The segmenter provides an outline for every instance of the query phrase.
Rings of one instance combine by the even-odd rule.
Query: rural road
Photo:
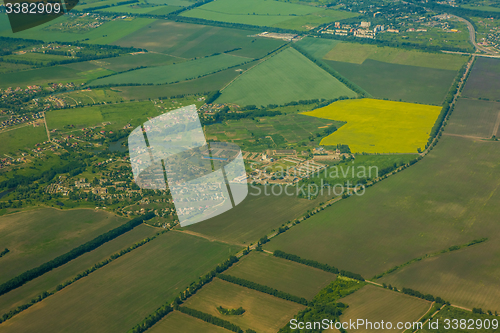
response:
[[[471,43],[475,46],[476,50],[484,52],[488,54],[492,54],[494,53],[481,46],[477,44],[476,39],[476,32],[474,27],[471,23],[471,22],[463,18],[454,15],[450,15],[450,17],[452,17],[466,24],[469,31],[469,36]]]

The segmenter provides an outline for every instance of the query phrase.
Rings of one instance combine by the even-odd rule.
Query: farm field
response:
[[[135,83],[140,84],[158,84],[173,83],[192,79],[245,63],[251,59],[223,54],[213,56],[166,66],[152,67],[135,70],[91,81],[90,86],[107,85],[111,85]]]
[[[32,68],[32,66],[23,64],[18,64],[3,62],[4,61],[0,62],[0,73],[5,74],[3,73],[15,72],[25,70]]]
[[[457,304],[472,309],[473,307],[500,312],[500,291],[497,287],[500,283],[500,251],[498,233],[491,236],[487,242],[468,247],[414,263],[381,278],[377,282],[391,284],[398,287],[406,287],[439,296],[453,304]],[[498,202],[498,195],[492,197]]]
[[[171,332],[182,333],[202,332],[205,333],[226,333],[231,332],[223,328],[205,322],[201,320],[182,313],[178,311],[174,311],[166,316],[166,317],[157,323],[148,330],[152,333],[163,333],[171,331]]]
[[[231,54],[244,57],[255,58],[260,58],[284,44],[284,42],[279,40],[269,38],[257,37],[247,37],[257,34],[259,31],[234,29],[162,20],[159,20],[151,24],[140,29],[124,38],[117,40],[114,44],[128,47],[132,46],[170,55],[187,59],[206,56],[227,51],[234,50]],[[166,35],[165,30],[171,32]]]
[[[71,106],[82,105],[91,105],[99,103],[115,103],[123,101],[119,94],[109,89],[96,89],[92,90],[80,90],[72,92],[59,94],[58,97],[64,100],[67,104]]]
[[[472,136],[482,138],[490,138],[494,135],[499,136],[498,130],[500,122],[500,103],[486,101],[466,99],[460,99],[455,106],[453,113],[453,118],[448,122],[447,133],[451,134]]]
[[[239,145],[243,150],[259,152],[269,148],[273,148],[273,142],[280,147],[300,147],[303,142],[306,146],[317,145],[325,129],[331,126],[341,127],[344,123],[325,119],[310,117],[304,115],[296,112],[296,108],[306,110],[312,107],[310,105],[303,107],[295,106],[287,108],[289,112],[292,108],[295,108],[292,112],[285,113],[285,108],[279,108],[283,114],[272,117],[261,118],[257,121],[249,119],[229,120],[217,124],[213,124],[205,127],[205,132],[208,138],[212,140],[225,141],[233,142]],[[266,136],[271,136],[274,141],[264,140]],[[311,134],[315,139],[312,143],[310,140]]]
[[[21,313],[2,324],[2,332],[42,332],[116,332],[127,331],[166,302],[170,301],[182,290],[201,275],[212,269],[232,253],[236,253],[240,248],[174,232],[169,232],[116,260]]]
[[[142,86],[121,86],[110,88],[121,96],[126,99],[131,99],[142,100],[151,98],[168,97],[186,94],[194,94],[205,93],[219,90],[226,85],[240,74],[239,69],[244,70],[254,65],[252,62],[248,64],[225,70],[199,78],[191,80],[166,85]]]
[[[342,96],[353,97],[357,95],[335,78],[312,62],[293,48],[288,48],[260,64],[243,74],[223,91],[221,97],[217,98],[217,103],[234,103],[240,105],[260,105],[277,104],[281,105],[291,101],[315,99],[332,99]]]
[[[328,106],[308,112],[302,114],[311,116],[347,122],[348,123],[321,141],[322,145],[348,144],[352,153],[416,153],[419,149],[423,151],[431,130],[441,110],[441,107],[371,99],[358,99],[356,100],[346,100],[334,102]]]
[[[311,300],[325,287],[336,278],[335,274],[330,273],[304,265],[276,257],[270,254],[262,252],[252,252],[224,273],[226,274],[255,282],[282,291]]]
[[[81,33],[64,32],[56,30],[51,30],[47,31],[46,27],[50,26],[54,26],[68,20],[68,16],[64,15],[54,20],[33,28],[13,34],[5,14],[0,17],[0,36],[16,38],[35,39],[37,40],[66,42],[86,40],[87,43],[104,44],[112,43],[155,21],[154,19],[141,18],[127,19],[129,20],[120,19],[107,22],[95,29]]]
[[[33,52],[29,52],[21,55],[18,54],[14,55],[10,55],[2,57],[3,59],[8,60],[15,60],[28,61],[37,62],[45,65],[46,64],[52,61],[58,61],[71,59],[71,57],[59,55],[46,54]]]
[[[0,146],[0,153],[3,159],[4,154],[14,153],[20,149],[33,149],[35,144],[43,142],[48,140],[46,130],[44,126],[40,124],[37,128],[30,125],[18,128],[13,130],[5,131],[0,132],[0,142],[3,142]]]
[[[205,286],[193,296],[188,299],[184,304],[187,307],[198,310],[229,321],[239,326],[244,330],[249,329],[264,333],[273,333],[277,331],[287,323],[296,313],[305,308],[305,306],[285,300],[263,293],[243,287],[215,278],[212,282]],[[246,310],[245,313],[239,316],[226,316],[221,314],[217,309],[218,305],[228,309],[235,309],[241,307]]]
[[[128,70],[142,66],[143,67],[160,66],[169,65],[182,62],[184,60],[179,58],[157,53],[153,53],[147,52],[148,53],[130,54],[124,55],[117,57],[104,59],[94,60],[90,62],[94,65],[114,71],[119,72]]]
[[[297,45],[305,50],[310,54],[316,58],[321,59],[341,41],[331,39],[321,38],[306,37],[296,42],[296,46]]]
[[[465,244],[474,239],[498,236],[497,208],[500,203],[498,192],[500,182],[491,180],[500,179],[499,170],[490,167],[499,163],[497,142],[479,142],[463,138],[443,136],[436,147],[421,161],[407,169],[367,189],[365,194],[342,200],[275,238],[263,247],[269,251],[280,250],[358,273],[368,278],[427,253],[432,253],[446,249],[451,246]],[[483,274],[475,271],[476,276]]]
[[[287,29],[306,30],[324,23],[345,19],[357,16],[357,14],[347,12],[321,9],[313,6],[307,6],[276,1],[256,0],[247,1],[241,0],[220,0],[213,3],[209,3],[181,14],[183,16],[215,21],[263,26],[274,26]]]
[[[138,4],[134,3],[134,4],[121,5],[100,9],[97,11],[104,12],[118,13],[139,14],[145,14],[147,13],[153,15],[166,15],[181,8],[176,6],[154,6],[142,4]]]
[[[303,215],[308,210],[318,205],[327,198],[321,196],[314,200],[300,199],[295,196],[288,196],[284,195],[276,196],[272,195],[269,187],[266,188],[259,186],[255,188],[249,188],[249,193],[246,199],[240,204],[231,210],[211,219],[183,228],[190,232],[195,232],[216,239],[240,244],[246,246],[281,226],[283,223]]]
[[[467,82],[463,90],[462,95],[464,97],[491,100],[499,100],[500,89],[498,85],[500,78],[500,62],[498,59],[479,57],[476,60]]]
[[[423,52],[415,50],[407,50],[389,47],[380,47],[375,45],[341,42],[335,44],[331,50],[324,56],[324,60],[362,64],[368,59],[395,64],[430,68],[457,71],[466,63],[468,57],[458,55],[434,53]]]
[[[71,279],[83,271],[91,267],[95,264],[108,258],[113,254],[138,242],[156,233],[157,229],[144,225],[139,225],[130,231],[104,244],[92,251],[86,253],[62,266],[50,271],[39,277],[1,296],[0,297],[0,316],[14,308],[23,304],[29,303],[29,301],[45,291],[55,290],[56,286]]]
[[[471,319],[475,320],[482,319],[484,324],[487,318],[490,322],[490,328],[488,329],[483,328],[479,330],[474,324],[474,332],[480,333],[499,332],[500,329],[495,329],[491,328],[491,324],[494,319],[498,320],[498,317],[495,317],[483,314],[474,314],[468,311],[448,306],[447,306],[439,312],[434,318],[443,324],[445,319],[459,319],[457,320],[465,319],[469,320]],[[443,333],[451,331],[449,330],[445,330],[442,325],[439,330],[429,329],[428,325],[423,326],[425,327],[419,332],[426,333]],[[471,331],[468,329],[463,330],[461,329],[457,329],[453,332],[460,333],[467,333]],[[470,324],[470,322],[467,323]]]
[[[2,247],[7,248],[11,251],[0,260],[0,269],[2,273],[0,277],[0,284],[30,269],[38,266],[61,255],[86,242],[126,222],[126,218],[119,218],[104,212],[96,212],[90,209],[61,211],[51,208],[42,209],[2,216],[0,218],[0,235],[2,239]]]
[[[324,60],[325,63],[349,80],[362,88],[375,98],[385,99],[415,103],[438,105],[442,104],[447,93],[457,74],[455,71],[394,64],[368,59],[361,64],[355,64],[344,62],[337,62],[328,60]]]
[[[355,331],[360,332],[394,332],[396,328],[397,323],[415,322],[429,310],[431,303],[427,301],[370,285],[366,285],[361,289],[350,295],[342,299],[341,302],[349,305],[349,307],[342,315],[339,319],[343,322],[351,320],[354,321],[361,319],[372,322],[390,321],[395,326],[390,330],[373,330],[362,328]],[[400,332],[404,330],[397,330]]]

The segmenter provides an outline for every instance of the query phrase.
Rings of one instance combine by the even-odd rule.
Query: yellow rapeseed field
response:
[[[418,149],[424,149],[432,128],[441,110],[441,107],[409,103],[370,99],[354,99],[338,101],[320,109],[303,113],[306,115],[340,121],[345,121],[346,124],[333,133],[322,140],[320,145],[328,145],[347,144],[353,153],[416,153]]]

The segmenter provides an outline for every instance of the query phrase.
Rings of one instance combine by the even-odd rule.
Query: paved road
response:
[[[476,43],[476,32],[474,27],[471,23],[471,22],[463,18],[453,15],[449,15],[452,17],[466,24],[468,28],[469,32],[469,36],[471,43],[475,46],[476,50],[484,52],[488,54],[495,54],[492,52]]]

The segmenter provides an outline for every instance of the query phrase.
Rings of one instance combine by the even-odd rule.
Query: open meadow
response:
[[[223,90],[222,95],[216,101],[220,103],[230,102],[240,105],[253,105],[284,104],[291,101],[318,99],[332,99],[342,96],[353,97],[357,95],[335,78],[312,62],[293,48],[288,48],[254,67],[245,73]]]
[[[85,331],[90,332],[122,332],[130,329],[163,304],[171,300],[200,276],[213,268],[231,254],[235,254],[240,248],[174,232],[169,232],[118,259],[29,308],[2,324],[2,332],[63,332]]]
[[[150,236],[152,236],[159,230],[142,224],[133,229],[102,245],[92,251],[88,252],[58,268],[54,269],[35,279],[1,296],[0,297],[0,316],[16,307],[30,302],[30,300],[36,297],[45,291],[53,291],[58,285],[70,280],[80,273],[91,267],[97,263],[107,259],[113,254],[118,252]]]
[[[330,273],[314,268],[291,261],[275,257],[271,254],[260,252],[252,252],[247,256],[243,257],[242,260],[229,269],[225,274],[251,281],[263,285],[291,294],[311,300],[325,287],[336,278],[335,274]]]
[[[228,321],[239,326],[244,330],[249,329],[264,333],[274,333],[286,324],[296,313],[305,308],[305,306],[278,298],[264,293],[243,287],[222,280],[216,279],[207,285],[184,303],[185,306],[196,310],[204,312]],[[217,309],[218,306],[228,309],[236,309],[242,306],[245,311],[242,315],[236,316],[227,316],[220,313]]]
[[[462,93],[463,97],[482,99],[500,101],[500,89],[498,83],[500,80],[500,60],[492,58],[478,57],[476,61]]]
[[[432,128],[441,110],[441,107],[371,99],[340,100],[325,107],[304,113],[306,115],[334,120],[347,122],[344,126],[320,141],[322,145],[348,144],[352,153],[416,153],[420,148],[423,152]]]
[[[397,323],[415,322],[429,310],[431,303],[427,301],[370,285],[366,285],[361,289],[350,295],[342,299],[341,302],[349,305],[349,309],[345,310],[340,319],[343,322],[355,321],[359,319],[363,319],[372,323],[384,321],[385,323],[390,322],[395,326],[391,329],[382,330],[359,328],[356,332],[364,333],[373,332],[395,332]],[[401,332],[405,330],[397,330],[397,332]]]
[[[498,131],[500,123],[500,103],[495,102],[467,99],[460,99],[455,106],[452,119],[449,120],[447,128],[447,134],[471,136],[481,138],[489,138],[499,135]]]
[[[255,58],[259,58],[264,56],[285,43],[283,41],[269,38],[257,37],[248,37],[259,33],[256,31],[235,29],[193,24],[163,20],[159,20],[147,26],[146,26],[123,38],[116,41],[115,44],[122,46],[128,47],[132,46],[187,59],[206,56],[227,51],[234,50],[231,54],[244,57]],[[169,31],[168,35],[164,32]]]
[[[51,208],[36,210],[1,216],[0,221],[0,234],[2,241],[2,249],[7,248],[11,251],[0,260],[0,284],[30,269],[38,266],[61,255],[86,242],[126,222],[126,218],[120,218],[108,213],[89,209],[61,211]]]
[[[3,142],[0,146],[0,156],[5,157],[4,154],[14,153],[22,149],[34,149],[35,144],[44,142],[48,140],[46,131],[45,127],[40,123],[36,128],[31,125],[20,127],[10,130],[0,132],[0,142]]]
[[[220,54],[214,56],[183,62],[177,64],[139,69],[126,72],[95,80],[89,83],[91,86],[106,85],[131,84],[160,84],[173,83],[201,77],[202,76],[223,70],[246,62],[252,59],[224,54]]]
[[[229,331],[221,327],[210,324],[205,322],[200,319],[195,318],[185,314],[178,311],[174,311],[161,320],[148,330],[151,333],[163,333],[167,332],[186,333],[200,332],[207,333],[227,333],[231,331]]]

